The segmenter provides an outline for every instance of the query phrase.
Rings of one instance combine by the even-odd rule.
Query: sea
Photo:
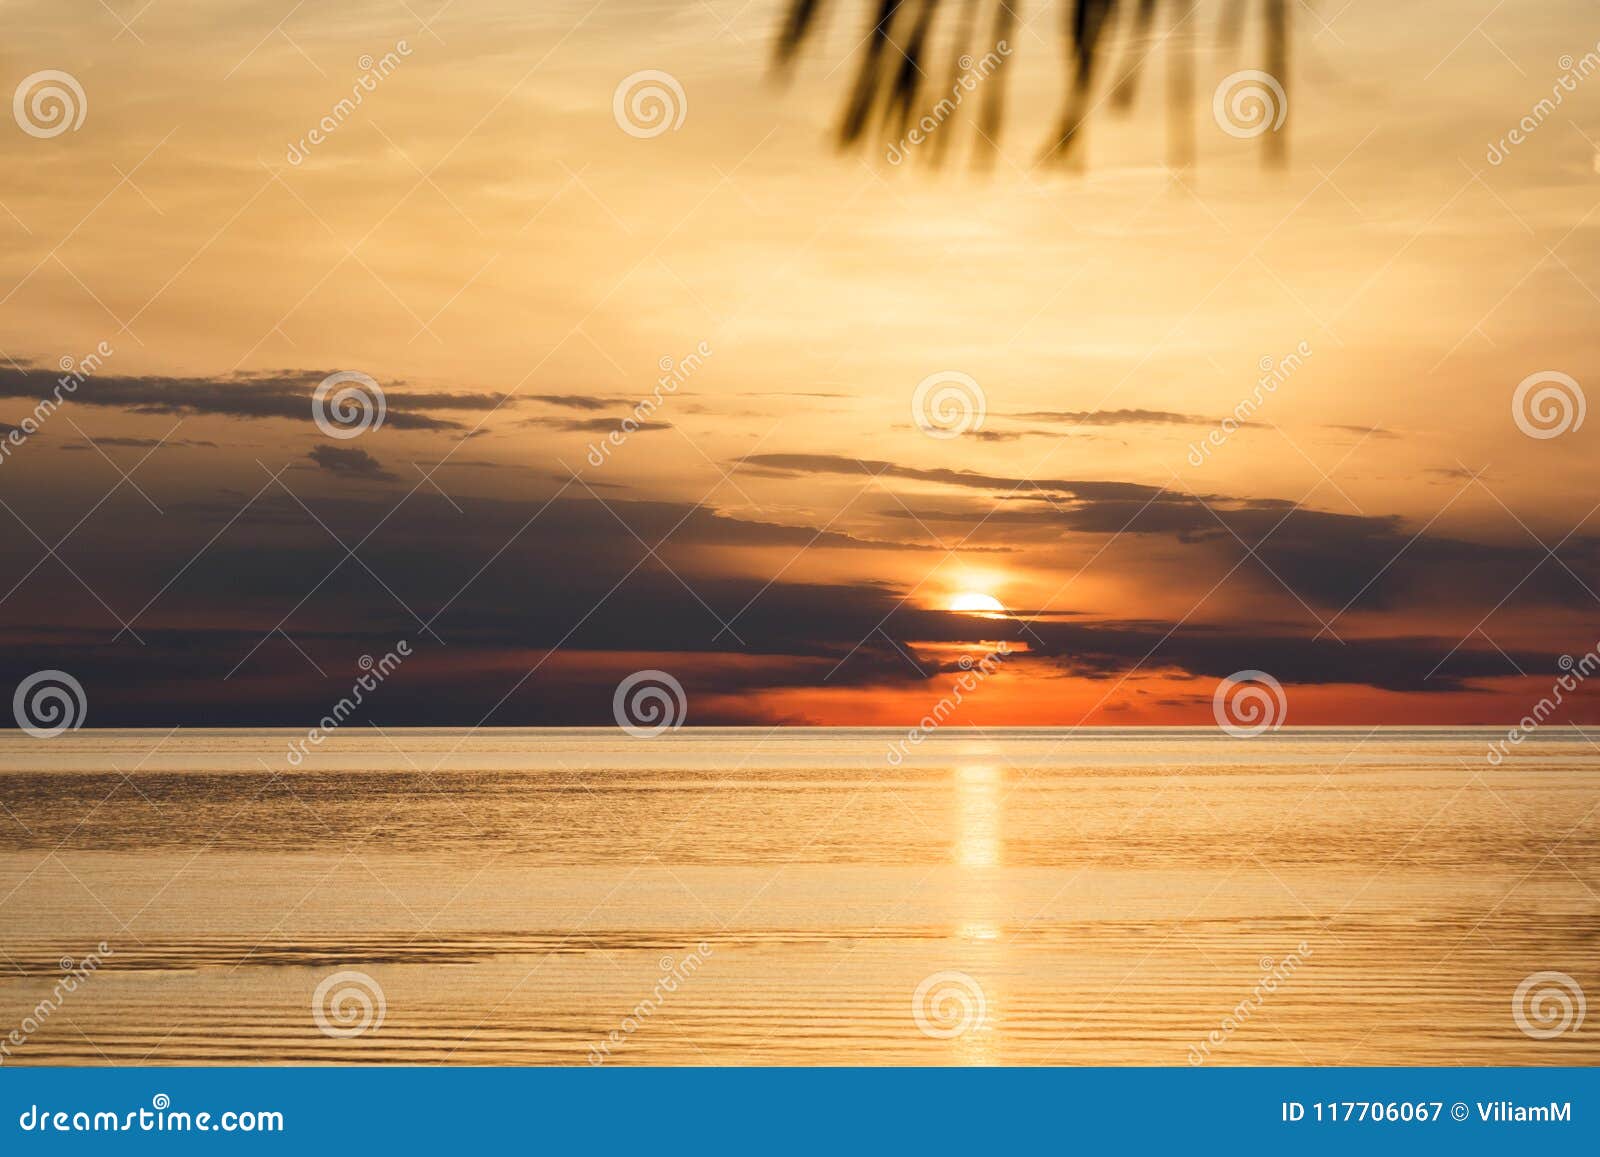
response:
[[[873,729],[689,728],[645,738],[614,729],[409,729],[350,724],[297,757],[295,730],[83,730],[48,739],[0,737],[0,1064],[945,1065],[1531,1065],[1600,1063],[1600,884],[1600,747],[1579,729],[1548,726],[1499,756],[1501,732],[1450,728],[1291,728],[1243,739],[1208,729],[943,729],[923,736]]]

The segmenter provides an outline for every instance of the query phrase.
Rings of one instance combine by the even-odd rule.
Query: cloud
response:
[[[103,723],[288,722],[319,716],[360,653],[379,654],[408,637],[420,653],[382,698],[386,718],[416,723],[604,723],[617,678],[647,665],[681,672],[701,722],[746,722],[773,708],[758,696],[809,688],[920,688],[956,648],[976,648],[1003,634],[1020,652],[1007,666],[1028,678],[1118,679],[1134,671],[1210,682],[1244,668],[1267,669],[1286,684],[1357,684],[1393,692],[1466,693],[1516,672],[1554,670],[1555,651],[1498,635],[1504,654],[1481,638],[1435,637],[1412,620],[1341,620],[1342,641],[1271,623],[1266,602],[1240,622],[1134,621],[1059,611],[1026,622],[978,619],[915,605],[928,596],[905,581],[804,581],[780,568],[791,557],[842,551],[808,573],[887,573],[888,552],[915,552],[913,572],[944,554],[930,544],[799,519],[784,522],[682,501],[594,498],[533,480],[536,493],[503,498],[420,490],[402,497],[336,480],[384,478],[384,465],[360,447],[325,445],[310,451],[319,471],[284,476],[315,514],[278,488],[213,489],[153,511],[134,495],[113,494],[96,516],[95,531],[69,543],[70,575],[25,535],[0,536],[0,575],[21,584],[5,605],[0,670],[17,676],[52,666],[82,677]],[[1302,510],[1282,500],[1192,496],[1124,482],[1054,479],[1046,492],[1002,502],[993,519],[1055,535],[1138,513],[1137,534],[1163,534],[1218,573],[1241,559],[1264,588],[1278,588],[1233,536],[1236,532],[1307,599],[1341,604],[1370,583],[1358,607],[1482,598],[1466,625],[1528,574],[1543,551],[1416,535],[1398,519]],[[892,477],[955,479],[927,517],[965,517],[1013,478],[898,468]],[[85,507],[80,493],[41,488],[16,501],[31,525],[70,527]],[[1520,589],[1532,598],[1591,602],[1555,561],[1549,560]],[[764,470],[810,468],[863,475],[854,459],[799,455],[768,458]],[[116,635],[117,621],[77,584],[79,577],[134,621],[144,643]],[[1582,574],[1595,555],[1594,543],[1571,539],[1561,557]],[[1205,569],[1180,563],[1163,582],[1193,583]],[[1124,561],[1108,550],[1098,563],[1113,576]]]
[[[101,436],[89,441],[73,441],[62,444],[57,448],[64,451],[85,451],[92,450],[96,447],[118,447],[152,449],[158,447],[184,447],[217,448],[217,443],[207,440],[143,437]]]
[[[1190,492],[1179,481],[1164,487],[1105,480],[1033,479],[965,471],[905,467],[884,461],[831,455],[770,453],[747,456],[740,462],[778,475],[831,474],[854,478],[897,478],[961,490],[983,490],[1007,500],[1002,510],[973,509],[971,522],[1035,527],[1043,534],[1165,535],[1221,560],[1224,568],[1239,563],[1280,593],[1282,583],[1308,604],[1334,609],[1389,610],[1402,606],[1495,605],[1585,606],[1600,598],[1600,539],[1573,535],[1554,559],[1536,544],[1480,542],[1409,529],[1400,516],[1337,513],[1306,508],[1286,500]],[[951,511],[921,512],[912,500],[910,516],[925,522],[962,521],[965,515]]]
[[[1161,500],[1167,490],[1138,483],[1092,480],[1031,479],[944,468],[913,468],[881,460],[822,454],[765,453],[744,456],[736,461],[773,473],[785,475],[833,474],[864,479],[870,477],[894,477],[955,487],[994,491],[1043,492],[1089,499]]]
[[[1035,437],[1051,438],[1058,441],[1075,440],[1107,440],[1105,435],[1084,434],[1049,428],[1023,428],[1004,430],[988,429],[969,431],[962,436],[982,442],[996,443],[1016,441],[1022,438]],[[919,429],[915,426],[907,424],[902,429]],[[1121,444],[1127,444],[1116,439]]]
[[[629,422],[629,433],[667,430],[672,428],[671,423],[632,419],[625,415],[623,417],[580,419],[531,418],[523,420],[519,425],[555,429],[572,432],[609,432],[620,429],[624,421]]]
[[[384,468],[380,462],[366,451],[356,447],[339,447],[323,444],[313,447],[307,456],[323,469],[339,476],[379,480],[393,480],[396,476]]]
[[[1040,421],[1051,421],[1083,426],[1105,426],[1141,424],[1214,425],[1216,420],[1196,415],[1160,410],[1136,409],[1118,409],[1089,411],[1034,411],[1011,415],[1017,418]]]
[[[62,394],[69,402],[145,414],[217,415],[245,419],[282,419],[313,422],[312,392],[331,371],[307,370],[227,375],[216,378],[152,376],[120,376],[103,372],[80,382],[74,392]],[[386,424],[400,429],[451,430],[466,428],[463,423],[428,412],[435,410],[491,411],[506,401],[507,395],[485,392],[407,392],[395,387],[385,387]],[[50,395],[55,388],[55,379],[48,374],[0,366],[0,397],[37,399]]]
[[[1400,435],[1385,428],[1374,426],[1366,426],[1346,424],[1323,424],[1323,429],[1331,430],[1373,438],[1388,440],[1398,439]]]
[[[0,650],[0,681],[9,685],[42,667],[70,670],[82,680],[101,725],[302,723],[320,716],[347,687],[361,654],[383,654],[406,638],[415,652],[374,698],[372,719],[412,724],[607,724],[616,681],[643,666],[668,669],[685,685],[695,724],[744,723],[763,717],[762,693],[797,689],[910,688],[941,685],[952,645],[972,656],[1004,637],[1013,650],[1006,668],[1029,680],[1060,673],[1110,683],[1136,673],[1200,680],[1207,698],[1216,681],[1242,669],[1267,669],[1294,693],[1295,686],[1362,685],[1395,692],[1453,694],[1474,690],[1524,669],[1554,669],[1555,656],[1521,647],[1504,655],[1488,646],[1464,645],[1447,659],[1453,640],[1419,636],[1336,641],[1161,622],[1021,625],[911,608],[900,603],[903,590],[871,584],[814,585],[731,580],[696,587],[702,603],[665,573],[625,572],[610,593],[585,579],[581,594],[555,577],[521,571],[521,602],[509,600],[512,584],[490,583],[433,618],[434,606],[421,607],[446,642],[434,641],[374,584],[354,585],[361,571],[353,563],[318,594],[317,604],[286,626],[288,641],[271,628],[281,610],[248,627],[145,625],[142,644],[72,627],[33,627]],[[401,578],[380,560],[373,565],[388,579]],[[734,634],[721,632],[719,619],[733,621]],[[190,611],[188,621],[201,625],[210,618]],[[284,576],[305,583],[306,571]]]
[[[601,410],[617,404],[618,398],[595,395],[565,394],[535,394],[522,396],[528,401],[539,402],[555,406],[584,410]]]
[[[1044,641],[1031,640],[1036,651],[1049,655],[1065,671],[1113,679],[1137,667],[1147,670],[1174,669],[1193,677],[1221,679],[1242,669],[1266,670],[1287,685],[1357,684],[1391,691],[1451,693],[1472,689],[1476,681],[1518,675],[1517,665],[1525,669],[1552,668],[1556,655],[1525,649],[1506,654],[1486,646],[1458,646],[1455,639],[1419,636],[1335,639],[1254,631],[1248,628],[1205,628],[1162,623],[1106,624],[1041,624],[1035,631]]]
[[[856,394],[835,392],[801,391],[768,390],[766,391],[741,391],[735,396],[754,397],[788,397],[859,400]]]

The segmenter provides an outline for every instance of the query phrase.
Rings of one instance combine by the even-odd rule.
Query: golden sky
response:
[[[784,84],[769,68],[782,5],[760,2],[202,4],[171,0],[11,4],[0,69],[8,92],[45,69],[71,76],[82,125],[25,132],[26,106],[0,132],[0,422],[21,423],[71,360],[110,351],[0,465],[0,594],[11,682],[45,666],[70,671],[88,688],[91,722],[267,722],[312,717],[348,686],[357,659],[408,638],[417,652],[372,713],[404,722],[606,722],[617,680],[642,666],[670,671],[687,688],[690,722],[913,723],[1001,638],[1015,651],[961,712],[978,724],[1211,722],[1213,688],[1232,671],[1267,670],[1288,687],[1289,723],[1515,720],[1596,637],[1595,426],[1531,438],[1513,418],[1517,384],[1547,372],[1590,386],[1600,305],[1600,82],[1594,9],[1576,2],[1291,4],[1282,167],[1217,121],[1211,97],[1225,76],[1264,63],[1257,7],[1239,45],[1218,44],[1219,4],[1165,5],[1147,41],[1112,26],[1105,60],[1149,55],[1131,110],[1117,116],[1102,69],[1086,131],[1066,165],[1040,157],[1063,99],[1063,5],[1021,9],[1001,66],[898,165],[881,133],[845,150],[834,139],[875,5],[830,3]],[[313,421],[312,389],[338,371],[366,374],[384,392],[385,423],[354,438],[331,437]],[[930,377],[982,393],[982,426],[935,438],[914,421],[914,395]],[[627,131],[615,102],[624,79],[650,69],[671,78],[674,127]],[[1168,168],[1166,86],[1174,60],[1192,60],[1194,164]],[[985,85],[1006,92],[1005,132],[989,167],[971,165]],[[943,96],[957,4],[946,4],[917,107]],[[984,620],[946,610],[959,592],[992,594],[1014,615]],[[606,434],[657,394],[645,425],[602,454]],[[1220,424],[1257,398],[1240,429]]]

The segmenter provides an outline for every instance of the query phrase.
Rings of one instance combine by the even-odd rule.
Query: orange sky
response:
[[[45,69],[69,73],[82,92],[83,124],[49,136],[5,121],[0,144],[0,423],[20,424],[72,362],[103,349],[92,374],[0,462],[0,616],[11,683],[42,667],[71,671],[88,688],[92,722],[278,722],[313,717],[348,687],[358,660],[409,638],[417,652],[370,710],[396,722],[604,723],[618,679],[644,665],[672,672],[687,688],[690,722],[913,723],[1001,638],[1017,651],[961,708],[979,725],[1207,723],[1220,678],[1260,668],[1287,687],[1290,723],[1495,722],[1517,719],[1600,634],[1594,425],[1532,438],[1513,419],[1518,383],[1553,371],[1589,387],[1600,307],[1600,80],[1582,71],[1600,23],[1582,3],[1292,5],[1283,167],[1215,120],[1211,96],[1227,74],[1263,65],[1259,28],[1228,52],[1216,46],[1217,4],[1155,31],[1134,107],[1116,117],[1105,82],[1073,163],[1040,163],[1062,92],[1060,5],[1024,10],[998,75],[981,79],[948,121],[945,164],[924,144],[891,164],[885,134],[840,151],[832,137],[861,60],[871,5],[830,4],[785,85],[769,75],[777,3],[346,4],[124,5],[14,4],[0,71],[10,91]],[[313,420],[312,389],[336,370],[366,374],[384,393],[385,422],[353,438],[332,437]],[[1181,46],[1194,45],[1193,167],[1167,168],[1165,86]],[[614,102],[623,79],[649,69],[671,77],[677,128],[628,132]],[[918,426],[918,384],[933,379],[981,400],[982,424],[941,438]],[[1008,115],[990,168],[971,167],[984,89],[1004,85]],[[996,623],[947,612],[958,592],[991,594],[1015,614]],[[950,21],[935,24],[931,62],[954,52]],[[645,426],[600,449],[646,398]],[[918,108],[949,90],[931,63]],[[1119,26],[1107,59],[1141,51]]]

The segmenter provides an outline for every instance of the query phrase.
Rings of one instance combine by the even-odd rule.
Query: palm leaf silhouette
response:
[[[1056,165],[1078,157],[1090,116],[1104,104],[1114,113],[1125,113],[1134,106],[1144,64],[1158,53],[1166,58],[1167,164],[1187,169],[1194,157],[1194,46],[1205,5],[1199,0],[1069,0],[1062,23],[1067,79],[1061,107],[1039,160]],[[945,87],[936,93],[954,92],[974,56],[1011,43],[1018,30],[1022,0],[875,0],[875,12],[857,51],[861,58],[845,101],[837,135],[840,148],[855,147],[870,139],[899,140],[926,113],[931,72],[943,75]],[[1253,6],[1264,29],[1261,68],[1287,94],[1288,0],[1221,0],[1214,24],[1215,44],[1229,58],[1237,58]],[[789,74],[802,48],[815,37],[830,0],[791,0],[777,35],[773,66],[778,75]],[[1007,58],[984,81],[977,99],[975,164],[988,164],[996,152],[1005,118]],[[941,70],[932,58],[940,16],[954,12],[954,27],[944,38],[949,53]],[[1273,131],[1261,133],[1265,160],[1275,164],[1284,161],[1286,135]],[[928,159],[936,166],[944,161],[953,133],[947,129],[929,135]],[[1115,55],[1118,61],[1109,88],[1103,92],[1107,59]]]

